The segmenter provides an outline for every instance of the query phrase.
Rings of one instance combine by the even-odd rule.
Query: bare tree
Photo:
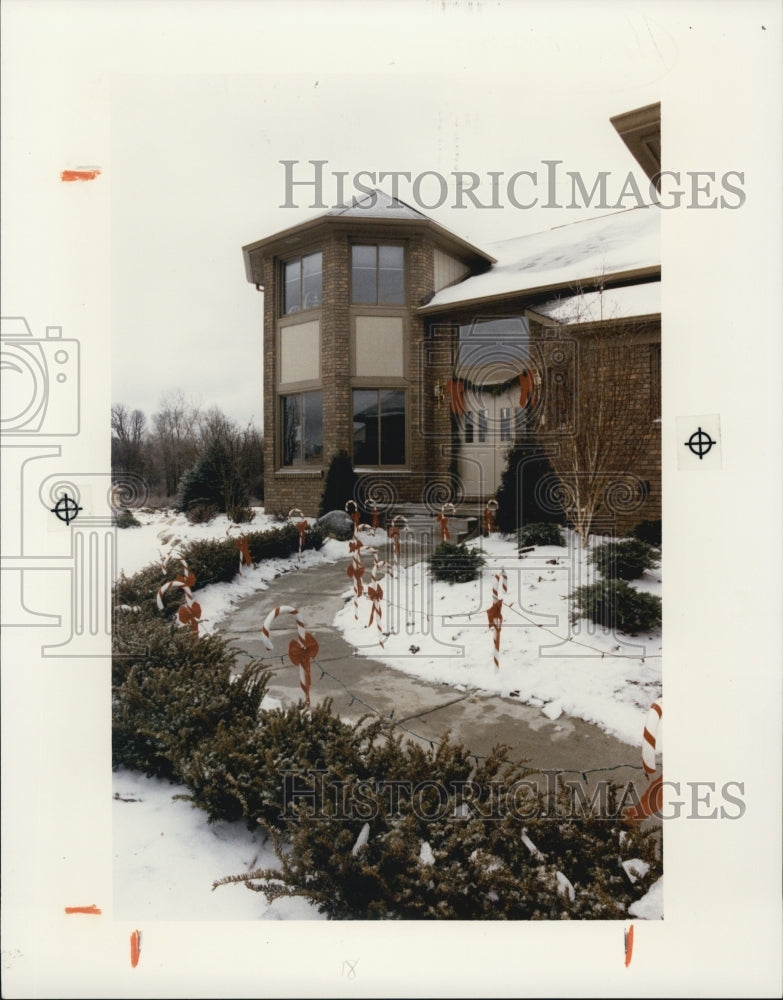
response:
[[[596,309],[594,294],[588,311],[585,296],[579,296],[565,326],[566,334],[578,337],[578,362],[577,369],[555,383],[550,377],[551,368],[543,373],[544,408],[539,428],[549,434],[539,437],[552,467],[556,483],[550,495],[559,502],[585,547],[595,523],[610,524],[618,514],[644,502],[645,470],[653,463],[659,432],[659,369],[654,360],[659,347],[657,324],[604,315],[602,295]],[[563,433],[550,437],[559,428]]]
[[[111,408],[112,454],[112,472],[129,472],[144,476],[147,470],[147,435],[145,414],[139,408],[129,411],[124,404],[113,404]]]
[[[153,416],[154,432],[154,446],[161,477],[161,482],[168,496],[174,495],[183,472],[192,466],[197,457],[199,449],[199,436],[198,429],[199,409],[197,405],[188,402],[180,389],[161,397],[159,408]]]

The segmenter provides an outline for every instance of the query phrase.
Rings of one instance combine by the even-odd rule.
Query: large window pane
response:
[[[290,466],[308,464],[317,464],[321,459],[323,451],[322,414],[322,391],[315,391],[281,397],[281,422],[282,428],[281,451],[281,462],[283,466]]]
[[[378,302],[384,304],[402,304],[404,300],[404,255],[402,247],[394,246],[379,246],[378,251],[379,283],[379,289]]]
[[[298,395],[282,397],[282,466],[289,466],[295,464],[301,455],[301,440],[302,434],[300,400]]]
[[[379,436],[380,424],[378,410],[378,394],[376,390],[354,390],[353,397],[354,465],[377,465],[379,461]]]
[[[353,402],[354,464],[358,466],[365,465],[402,465],[405,461],[405,395],[404,390],[358,389],[353,391]]]
[[[373,304],[377,303],[377,248],[373,246],[352,246],[352,299],[354,303]]]
[[[287,314],[298,310],[301,306],[300,260],[289,262],[285,265],[284,270],[285,283],[284,288],[284,313]]]
[[[313,462],[321,458],[323,451],[322,411],[322,393],[318,391],[303,394],[305,435],[304,440],[304,462]]]
[[[387,465],[400,465],[405,463],[405,393],[401,390],[380,390],[379,394],[381,419],[381,453],[380,464]]]
[[[487,441],[488,433],[488,410],[483,409],[478,412],[478,439],[479,443],[484,443]]]

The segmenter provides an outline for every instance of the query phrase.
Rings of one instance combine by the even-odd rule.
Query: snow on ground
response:
[[[149,920],[294,920],[325,919],[303,898],[278,899],[269,905],[264,894],[248,890],[244,884],[223,885],[212,891],[213,880],[266,867],[280,867],[273,850],[260,831],[251,833],[243,822],[207,824],[204,813],[194,809],[188,801],[172,800],[173,795],[187,795],[187,788],[122,769],[113,774],[113,797],[114,916],[118,919]]]
[[[153,563],[173,559],[171,577],[161,575],[161,582],[174,577],[181,567],[176,561],[183,545],[198,540],[238,538],[245,532],[261,532],[282,528],[282,522],[264,513],[262,508],[255,508],[254,521],[241,525],[233,525],[225,514],[219,515],[208,524],[190,524],[185,516],[171,510],[155,511],[135,511],[134,515],[142,526],[118,530],[117,573],[129,576]],[[336,561],[343,558],[343,545],[329,538],[318,552],[305,547],[300,555],[265,560],[254,568],[246,567],[231,582],[209,585],[198,590],[198,601],[202,610],[201,631],[211,634],[239,600],[258,591],[267,589],[270,581],[283,573]],[[312,524],[314,519],[306,519]]]
[[[652,702],[661,696],[661,631],[630,637],[582,621],[570,625],[568,596],[575,586],[598,579],[573,534],[567,531],[568,546],[542,546],[518,558],[515,541],[495,536],[471,544],[482,548],[487,562],[478,581],[460,584],[430,581],[424,561],[400,570],[397,579],[384,579],[384,630],[391,629],[382,649],[375,625],[368,629],[370,602],[362,598],[357,622],[350,599],[334,623],[357,651],[423,680],[509,696],[512,691],[523,701],[538,706],[552,720],[564,712],[592,723],[633,746],[639,747],[646,715]],[[505,569],[509,589],[504,596],[498,667],[494,665],[494,631],[489,626],[487,612],[492,603],[495,574]],[[630,585],[652,594],[661,595],[661,571],[655,568]]]

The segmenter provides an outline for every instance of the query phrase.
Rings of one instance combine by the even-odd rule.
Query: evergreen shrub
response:
[[[519,528],[518,535],[518,546],[565,546],[565,541],[560,526],[552,522],[535,522],[526,524]]]
[[[347,501],[355,499],[355,489],[358,478],[353,468],[352,460],[346,451],[342,450],[335,454],[330,461],[326,474],[318,511],[319,517],[333,510],[344,510]]]
[[[657,561],[656,554],[650,545],[638,539],[606,542],[593,548],[588,555],[588,562],[595,566],[606,579],[632,580],[641,577],[645,570],[653,568]]]
[[[572,621],[584,616],[597,624],[631,634],[656,630],[661,627],[662,603],[658,596],[638,591],[622,580],[606,579],[601,581],[579,587],[571,595],[573,606]]]
[[[429,560],[430,569],[434,579],[447,582],[451,584],[468,582],[476,579],[485,561],[478,549],[469,548],[463,543],[457,544],[443,542],[436,547]]]
[[[658,520],[644,520],[638,523],[634,528],[632,533],[634,537],[656,548],[660,548],[662,543],[662,522],[659,518]]]

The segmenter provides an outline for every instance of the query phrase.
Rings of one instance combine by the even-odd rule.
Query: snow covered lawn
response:
[[[278,861],[270,844],[265,844],[262,833],[248,831],[244,822],[207,824],[204,813],[195,809],[186,801],[173,799],[173,795],[187,795],[187,788],[125,770],[118,770],[113,776],[114,917],[118,919],[146,920],[293,920],[324,919],[304,898],[277,899],[270,905],[263,894],[250,891],[242,884],[221,886],[212,891],[213,880],[263,867],[278,868]]]

